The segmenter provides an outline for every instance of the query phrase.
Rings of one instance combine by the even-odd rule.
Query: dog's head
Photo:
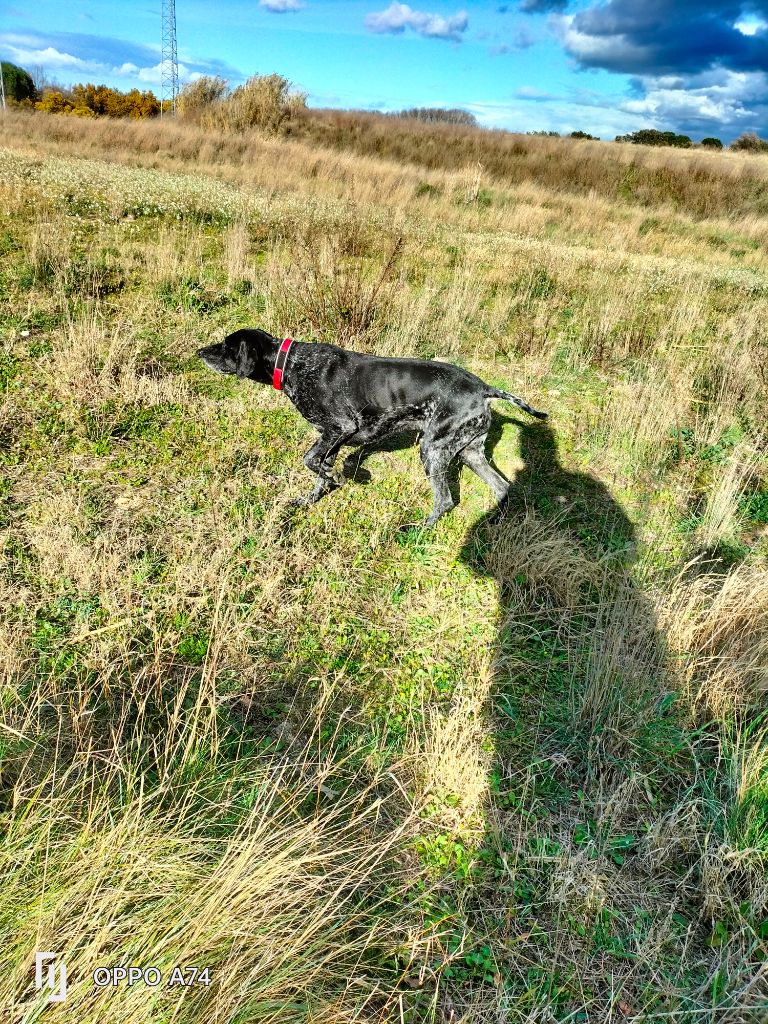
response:
[[[223,342],[201,348],[196,353],[210,369],[219,372],[229,374],[263,383],[271,383],[273,367],[280,341],[261,329],[241,329],[225,337]]]

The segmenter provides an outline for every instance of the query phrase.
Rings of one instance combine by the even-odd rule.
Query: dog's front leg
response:
[[[433,490],[434,504],[433,510],[427,519],[424,525],[431,528],[441,517],[455,506],[455,501],[450,489],[448,477],[448,471],[452,457],[450,452],[431,447],[428,441],[423,439],[421,445],[421,459]]]
[[[324,433],[309,450],[304,458],[304,462],[308,469],[317,474],[316,480],[312,491],[308,494],[295,500],[292,504],[301,505],[307,505],[316,503],[328,492],[342,485],[344,480],[332,472],[339,451],[347,435],[330,434]]]

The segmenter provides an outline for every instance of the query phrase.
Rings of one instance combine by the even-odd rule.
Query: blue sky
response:
[[[221,74],[234,85],[254,73],[279,72],[308,94],[310,106],[395,110],[410,106],[457,106],[472,111],[483,125],[514,130],[583,130],[607,138],[642,127],[681,130],[697,138],[713,133],[728,141],[747,130],[768,134],[768,0],[597,0],[516,0],[512,3],[364,0],[190,0],[177,0],[178,49],[182,81],[201,74]],[[42,0],[14,7],[0,9],[0,57],[65,84],[90,81],[119,87],[160,90],[160,0],[139,0],[132,4],[103,0]]]

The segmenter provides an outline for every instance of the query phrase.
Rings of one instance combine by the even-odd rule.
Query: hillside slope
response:
[[[88,123],[38,116],[5,118],[0,136],[0,288],[2,619],[0,630],[1,1001],[14,1021],[147,1022],[488,1021],[763,1020],[768,995],[768,752],[764,706],[768,680],[767,227],[760,205],[695,207],[615,190],[570,190],[536,173],[553,143],[532,139],[526,176],[478,175],[476,165],[430,169],[290,140],[218,137],[170,124]],[[301,460],[314,433],[282,396],[244,381],[213,376],[193,356],[198,347],[244,325],[377,353],[449,359],[551,411],[548,424],[532,424],[499,402],[493,459],[513,482],[508,516],[490,525],[491,495],[473,475],[461,474],[462,504],[430,533],[417,528],[431,501],[416,449],[391,447],[347,466],[350,482],[309,510],[289,505],[311,482]],[[68,1000],[47,1006],[33,987],[35,950],[60,951],[69,968]],[[118,964],[160,968],[162,985],[94,988],[93,969]],[[727,153],[711,160],[721,198],[747,165]],[[168,987],[174,965],[209,968],[209,984]],[[699,154],[674,154],[677,169],[698,167]]]

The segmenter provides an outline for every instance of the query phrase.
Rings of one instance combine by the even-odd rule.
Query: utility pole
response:
[[[161,20],[162,24],[161,73],[161,117],[165,102],[170,100],[170,111],[173,116],[176,112],[176,104],[179,88],[176,25],[176,15],[175,0],[161,0],[162,4]]]
[[[0,60],[0,97],[2,108],[4,113],[6,109],[6,100],[5,93],[4,80],[2,70],[3,66]]]

